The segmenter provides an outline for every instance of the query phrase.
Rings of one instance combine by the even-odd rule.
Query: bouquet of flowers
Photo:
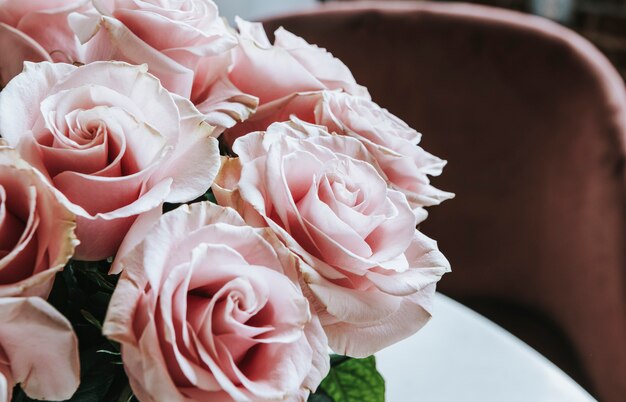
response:
[[[419,148],[420,134],[374,103],[365,87],[358,85],[347,67],[331,54],[280,28],[272,45],[261,24],[237,20],[235,29],[221,18],[212,0],[5,0],[0,3],[0,343],[0,401],[57,400],[86,401],[267,401],[288,400],[383,401],[385,385],[376,370],[372,354],[418,331],[429,320],[436,283],[450,266],[434,242],[415,228],[427,216],[425,209],[453,196],[430,185],[428,176],[440,174],[445,162]]]

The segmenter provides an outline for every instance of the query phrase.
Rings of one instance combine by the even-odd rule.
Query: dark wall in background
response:
[[[589,0],[581,1],[572,0],[572,12],[566,20],[561,22],[573,29],[588,39],[604,52],[617,68],[622,76],[626,79],[626,0]],[[544,3],[546,8],[555,7],[566,2],[555,0],[475,0],[467,1],[472,2],[508,8],[528,12],[539,13],[537,3]]]
[[[626,0],[456,0],[471,3],[495,6],[534,14],[538,14],[555,19],[574,30],[592,42],[608,57],[618,70],[624,79],[626,79]],[[421,1],[419,0],[405,0],[409,1]]]

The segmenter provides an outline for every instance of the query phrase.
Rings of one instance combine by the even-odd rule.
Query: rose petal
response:
[[[300,63],[329,89],[335,89],[340,88],[351,94],[368,99],[369,94],[366,88],[357,84],[351,72],[345,64],[324,49],[311,45],[301,38],[280,27],[275,32],[275,46],[288,50],[290,55]]]
[[[77,339],[69,322],[59,313],[42,299],[38,298],[0,298],[0,345],[10,361],[13,380],[21,385],[27,395],[34,399],[63,400],[70,398],[79,386],[79,361]],[[41,349],[42,343],[48,346]],[[56,367],[55,371],[49,368]]]
[[[19,74],[23,69],[23,65],[25,61],[39,62],[40,61],[52,61],[47,52],[35,41],[20,31],[4,23],[0,23],[0,52],[3,56],[0,65],[0,87],[4,87],[11,79]]]
[[[157,182],[168,177],[174,180],[171,190],[166,199],[169,203],[180,203],[192,200],[204,194],[210,187],[220,168],[220,162],[218,142],[213,136],[214,128],[204,122],[204,118],[187,99],[175,97],[176,102],[181,115],[180,131],[183,133],[173,153],[169,157],[169,162],[162,165],[159,170],[164,174],[158,172],[150,178],[150,182]]]
[[[0,247],[0,296],[36,296],[47,297],[56,273],[63,268],[72,255],[78,242],[74,234],[75,224],[75,217],[56,199],[40,173],[21,160],[16,151],[6,146],[4,141],[0,139],[0,231],[5,229],[13,231],[13,240],[8,248]],[[23,223],[19,228],[13,225],[8,226],[7,216],[13,216]]]
[[[77,68],[68,64],[35,63],[25,62],[23,73],[14,78],[9,85],[0,92],[0,116],[12,116],[12,119],[0,119],[0,131],[9,144],[16,146],[20,141],[22,136],[30,131],[36,122],[37,114],[31,111],[39,109],[41,103],[54,85],[68,73]]]
[[[218,133],[221,133],[224,129],[238,126],[238,123],[245,121],[255,112],[259,102],[259,98],[247,94],[238,89],[226,76],[221,76],[214,82],[204,96],[195,95],[194,99],[203,99],[197,103],[198,110],[204,114],[206,122],[218,128]]]
[[[87,51],[86,59],[90,62],[101,60],[120,60],[135,64],[148,63],[151,72],[159,77],[165,87],[169,90],[184,97],[190,97],[193,81],[193,71],[177,63],[157,50],[149,46],[122,23],[116,19],[102,15],[99,24],[100,28],[90,40],[90,45]],[[89,31],[75,19],[75,26],[86,36]],[[87,22],[82,19],[82,23]]]
[[[74,34],[67,21],[69,14],[82,8],[86,9],[91,4],[89,0],[67,2],[59,7],[44,9],[32,9],[21,18],[16,28],[28,35],[43,47],[56,61],[70,63],[78,61],[79,52],[76,40]]]

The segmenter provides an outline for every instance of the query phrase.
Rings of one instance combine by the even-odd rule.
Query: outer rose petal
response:
[[[316,391],[318,386],[327,375],[330,369],[330,363],[327,352],[328,346],[328,340],[320,322],[318,317],[315,314],[307,325],[305,332],[308,342],[310,343],[313,350],[313,360],[312,369],[309,373],[304,385],[306,389],[313,393]],[[308,395],[301,395],[305,398],[308,398]]]
[[[240,43],[234,53],[234,63],[229,75],[232,82],[244,92],[259,97],[261,105],[299,92],[341,88],[358,96],[370,97],[366,89],[358,85],[345,65],[325,50],[309,44],[302,39],[280,29],[276,31],[277,41],[272,47],[260,23],[252,23],[236,18],[240,33]],[[249,71],[254,71],[253,76]]]
[[[52,61],[47,52],[35,41],[20,31],[0,22],[0,54],[2,54],[0,61],[0,87],[4,87],[10,80],[21,72],[25,61],[37,62],[44,61]]]
[[[109,271],[109,275],[118,274],[122,273],[123,267],[120,261],[140,243],[158,221],[162,214],[162,207],[157,207],[138,216],[128,231],[118,249],[114,260]]]
[[[341,288],[327,281],[313,270],[303,270],[303,279],[319,301],[318,310],[331,347],[336,353],[357,357],[366,357],[411,335],[423,327],[431,317],[432,312],[431,299],[435,291],[435,285],[446,272],[450,272],[450,264],[437,249],[435,242],[417,231],[406,253],[411,267],[407,273],[391,276],[387,280],[396,280],[398,286],[412,286],[413,292],[401,292],[396,296],[388,292],[365,292],[359,293]]]
[[[234,65],[229,74],[230,80],[239,88],[245,92],[258,97],[262,104],[278,99],[297,91],[310,91],[322,89],[325,87],[293,58],[281,49],[275,48],[263,49],[253,42],[243,39],[237,51]],[[254,76],[249,72],[254,71]]]
[[[207,94],[207,98],[196,106],[205,116],[205,121],[210,124],[219,128],[218,135],[225,129],[239,126],[237,123],[247,120],[255,111],[259,102],[258,98],[244,93],[234,86],[226,76],[218,78]]]
[[[8,370],[11,374],[11,382],[20,383],[27,395],[33,399],[62,400],[69,399],[79,386],[79,366],[78,343],[70,323],[58,312],[42,299],[35,297],[29,298],[0,298],[0,348],[6,355],[9,365]],[[0,378],[4,370],[0,369]]]
[[[193,70],[181,65],[148,45],[125,26],[117,19],[105,16],[93,16],[94,20],[90,22],[92,26],[100,27],[93,37],[86,37],[89,32],[84,18],[73,14],[70,18],[70,22],[79,35],[91,42],[85,57],[88,62],[103,60],[120,60],[135,64],[147,63],[150,68],[150,72],[161,79],[164,86],[171,91],[187,98],[191,95],[193,79]]]
[[[272,123],[289,121],[293,115],[304,121],[314,123],[315,121],[315,108],[320,99],[320,91],[314,91],[312,92],[298,92],[265,104],[258,108],[251,118],[229,129],[224,133],[223,138],[228,146],[232,148],[235,140],[249,133],[257,131],[265,131]]]
[[[397,310],[383,319],[376,326],[364,325],[357,325],[345,322],[332,323],[332,318],[321,314],[321,320],[328,318],[330,323],[324,326],[331,349],[337,353],[359,358],[370,356],[384,348],[410,336],[422,328],[430,319],[432,315],[431,299],[435,296],[435,284],[404,299]]]
[[[0,86],[5,86],[10,79],[22,71],[23,62],[28,61],[36,62],[53,60],[72,63],[78,57],[77,42],[67,23],[67,14],[78,9],[87,9],[90,0],[53,0],[44,2],[25,0],[18,1],[3,1],[0,5],[0,52],[3,56],[0,65]]]
[[[180,203],[192,200],[208,190],[207,183],[212,183],[220,169],[220,161],[218,141],[213,137],[216,137],[215,128],[205,123],[203,115],[199,113],[192,103],[186,99],[178,96],[173,96],[180,112],[181,136],[173,155],[169,156],[171,161],[158,169],[164,174],[156,174],[150,179],[156,183],[167,178],[171,178],[175,181],[165,201],[172,203]]]
[[[23,265],[20,261],[21,254],[28,251],[10,250],[9,254],[0,258],[0,275],[3,269],[18,269],[24,272],[30,272],[31,276],[15,283],[6,282],[0,285],[0,297],[15,296],[34,296],[47,297],[53,283],[56,273],[61,271],[73,254],[78,242],[74,233],[76,225],[75,216],[56,199],[53,192],[45,182],[45,178],[38,172],[20,158],[16,151],[6,146],[5,140],[0,139],[0,171],[6,168],[6,172],[0,172],[0,177],[4,174],[8,174],[15,178],[25,190],[29,187],[34,197],[36,218],[38,223],[31,241],[37,246],[33,251],[34,255],[27,256],[35,263],[31,265]],[[4,188],[10,199],[13,188]],[[0,186],[5,186],[9,183],[5,183],[0,179]]]
[[[134,221],[137,215],[161,207],[170,189],[173,179],[169,179],[160,182],[134,202],[124,207],[111,212],[91,215],[80,206],[69,201],[63,194],[56,190],[56,195],[66,207],[77,215],[77,237],[83,241],[76,251],[75,258],[81,260],[101,260],[115,254],[125,235]]]
[[[0,367],[0,402],[11,402],[12,390],[9,383],[9,378],[8,368],[2,369],[4,368]],[[11,381],[12,384],[12,378]]]
[[[21,31],[28,35],[43,47],[51,56],[56,61],[70,63],[79,61],[79,57],[78,42],[68,23],[68,15],[71,13],[81,9],[86,10],[90,8],[91,4],[90,0],[74,0],[62,6],[48,9],[33,9],[22,17],[16,27]]]
[[[26,62],[23,71],[16,80],[12,80],[11,85],[3,89],[0,96],[0,115],[13,117],[9,119],[0,119],[0,134],[11,144],[17,144],[23,136],[32,129],[38,117],[33,111],[38,110],[43,100],[52,86],[54,85],[69,72],[73,71],[77,67],[67,64],[35,63]]]
[[[302,38],[297,36],[281,27],[275,33],[275,46],[285,49],[307,69],[330,89],[342,88],[345,92],[367,99],[371,98],[366,87],[357,84],[351,72],[345,64],[324,49],[308,43]]]

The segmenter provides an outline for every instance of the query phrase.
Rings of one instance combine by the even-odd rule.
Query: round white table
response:
[[[417,334],[376,354],[378,369],[386,379],[386,402],[583,402],[596,401],[588,393],[555,365],[519,339],[479,314],[443,295],[437,293],[434,304],[435,309],[432,320]]]

